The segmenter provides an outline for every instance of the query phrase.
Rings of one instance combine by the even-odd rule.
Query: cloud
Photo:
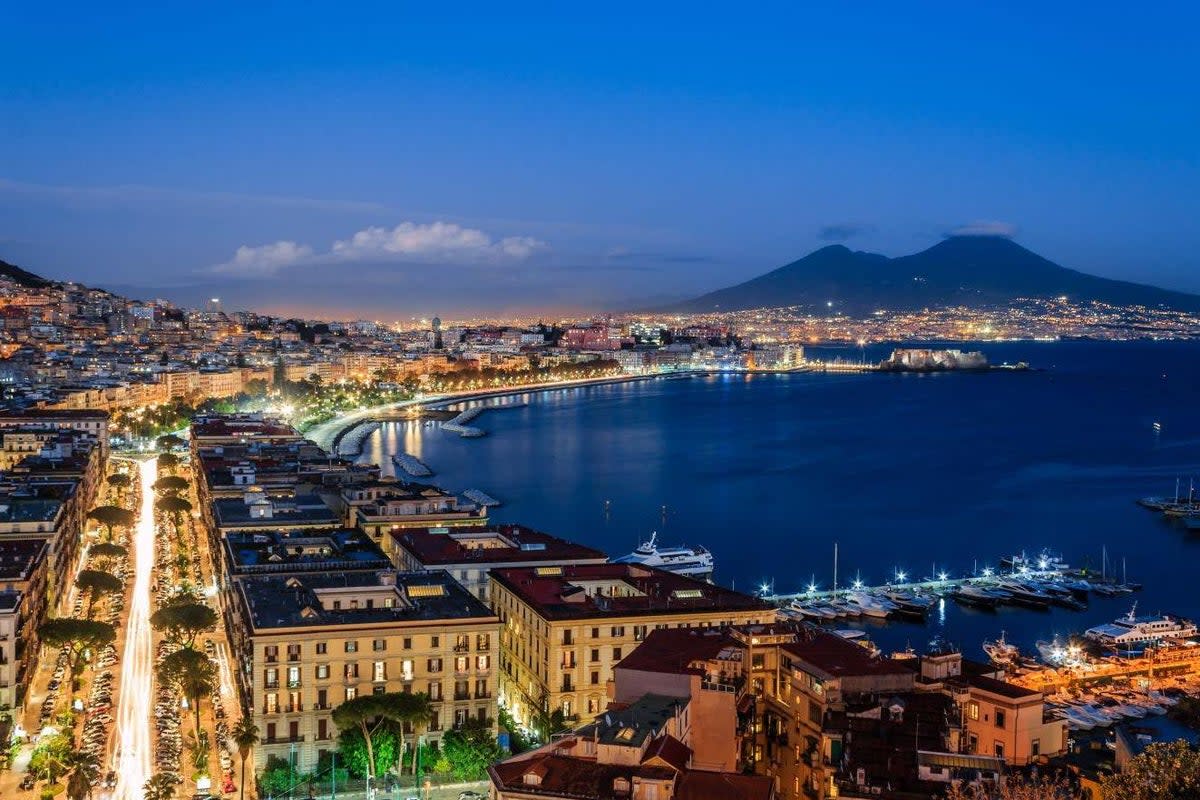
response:
[[[327,252],[317,253],[311,246],[289,241],[278,241],[272,244],[239,247],[231,260],[209,268],[208,272],[243,278],[270,277],[289,267],[305,264],[335,262],[378,262],[397,261],[421,263],[452,263],[464,265],[481,265],[523,261],[550,248],[545,242],[530,236],[516,236],[494,239],[483,231],[443,222],[424,224],[405,222],[390,229],[374,226],[358,231],[349,238],[335,241]]]
[[[823,241],[836,242],[845,241],[855,237],[876,231],[876,225],[865,223],[845,222],[826,225],[819,228],[817,237]]]
[[[289,241],[278,241],[271,244],[256,246],[240,246],[230,261],[212,267],[211,272],[235,277],[250,278],[271,277],[283,269],[311,259],[314,253],[312,247]]]
[[[504,260],[524,260],[538,252],[549,249],[546,243],[529,236],[507,237],[495,241],[483,231],[443,222],[424,224],[404,222],[391,229],[373,226],[357,232],[350,239],[335,241],[330,254],[342,260],[357,260],[395,258],[412,261],[456,261],[476,263]]]
[[[977,220],[953,228],[946,232],[944,236],[969,236],[1014,238],[1018,231],[1017,225],[1001,221]]]

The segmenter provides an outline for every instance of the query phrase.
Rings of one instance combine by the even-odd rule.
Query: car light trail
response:
[[[151,729],[153,690],[154,649],[150,625],[150,584],[155,561],[154,483],[157,475],[157,459],[150,459],[139,464],[141,503],[132,544],[135,568],[134,584],[127,621],[121,675],[116,741],[118,749],[117,780],[114,796],[115,800],[140,800],[143,795],[143,786],[152,774],[153,739]]]

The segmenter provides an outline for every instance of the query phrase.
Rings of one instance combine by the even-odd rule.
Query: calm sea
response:
[[[856,578],[880,584],[900,570],[915,578],[943,571],[959,575],[996,564],[1006,554],[1051,548],[1075,565],[1099,568],[1105,546],[1110,568],[1146,584],[1143,593],[1116,599],[1093,598],[1089,610],[970,612],[950,602],[924,626],[900,622],[872,628],[871,636],[884,647],[923,646],[938,632],[978,658],[980,642],[1004,631],[1021,645],[1109,622],[1137,600],[1139,612],[1170,611],[1200,618],[1200,540],[1134,504],[1139,495],[1173,493],[1176,478],[1200,477],[1200,343],[1025,343],[979,344],[993,363],[1028,361],[1037,371],[918,375],[772,375],[687,378],[532,393],[483,403],[494,407],[472,423],[489,431],[483,439],[463,439],[429,423],[388,423],[367,441],[362,459],[392,466],[388,454],[404,448],[433,467],[437,483],[451,489],[479,488],[503,501],[494,519],[519,522],[621,555],[657,531],[662,544],[703,544],[717,556],[716,581],[750,591],[767,582],[782,592],[832,582],[834,542],[839,545],[839,584]],[[821,352],[858,360],[858,348]],[[866,359],[882,358],[888,348],[867,348]]]

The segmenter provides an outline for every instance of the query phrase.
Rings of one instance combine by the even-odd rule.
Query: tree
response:
[[[376,743],[374,737],[384,728],[386,723],[400,723],[404,709],[400,704],[405,701],[398,700],[402,693],[385,693],[379,694],[363,695],[346,701],[332,711],[332,719],[340,731],[357,730],[361,736],[367,752],[366,775],[369,783],[373,783],[378,763],[392,763],[389,761],[377,760],[375,751]]]
[[[175,454],[170,452],[166,452],[159,455],[157,461],[157,465],[160,470],[164,470],[168,472],[172,472],[181,464],[181,458]]]
[[[184,594],[179,601],[162,607],[151,616],[150,621],[154,629],[165,633],[174,642],[186,648],[191,649],[199,635],[215,628],[218,620],[218,614],[208,606],[193,601]]]
[[[181,780],[172,773],[161,773],[153,776],[145,782],[143,789],[143,800],[174,800],[176,788]]]
[[[70,739],[63,732],[41,739],[32,753],[28,767],[29,771],[49,783],[53,783],[70,769],[73,749]]]
[[[192,506],[190,502],[182,498],[175,495],[167,495],[161,497],[156,500],[155,505],[156,510],[170,516],[176,528],[180,527],[182,515],[192,512]]]
[[[452,774],[458,779],[464,781],[473,781],[482,779],[488,766],[501,759],[504,753],[492,731],[492,722],[471,718],[459,729],[448,731],[442,739],[442,752],[449,763]]]
[[[69,800],[84,800],[91,797],[93,786],[99,781],[101,767],[99,759],[94,755],[77,751],[72,753],[70,761],[71,767],[66,786]]]
[[[168,475],[159,478],[154,482],[153,487],[158,494],[164,496],[176,495],[181,492],[186,491],[189,485],[188,481],[181,477],[172,475]]]
[[[107,539],[111,541],[113,533],[113,528],[127,528],[133,525],[137,519],[133,511],[116,506],[105,505],[96,507],[87,513],[87,517],[105,527],[107,534]]]
[[[232,737],[237,747],[241,762],[241,785],[239,797],[244,800],[246,776],[246,763],[252,748],[259,742],[259,730],[250,717],[243,716],[233,728]]]
[[[401,753],[402,744],[400,731],[394,722],[386,722],[372,734],[371,750],[369,754],[366,742],[360,730],[356,728],[344,730],[339,733],[337,750],[338,756],[337,763],[351,775],[365,778],[372,775],[370,758],[373,756],[375,764],[380,767],[396,763]]]
[[[999,786],[972,785],[960,784],[951,787],[945,796],[947,800],[1081,800],[1084,796],[1080,789],[1063,776],[1057,775],[1043,775],[1039,777],[1027,777],[1018,773],[1005,776]]]
[[[427,693],[411,693],[401,692],[396,699],[396,716],[401,723],[411,726],[413,733],[413,749],[412,771],[415,777],[417,770],[417,763],[420,738],[428,727],[433,714],[433,708]]]
[[[157,667],[156,674],[162,683],[174,686],[188,699],[194,713],[195,735],[199,741],[200,733],[200,703],[203,697],[212,693],[216,685],[216,666],[205,653],[186,647],[167,655]]]
[[[75,583],[77,589],[88,596],[85,614],[86,619],[91,620],[93,605],[98,597],[108,594],[115,594],[121,592],[123,588],[123,582],[116,576],[104,571],[87,569],[78,573]]]
[[[94,559],[100,561],[103,566],[107,567],[111,566],[117,560],[127,555],[128,552],[126,547],[110,542],[99,542],[89,547],[89,555]]]
[[[177,435],[173,434],[165,434],[157,438],[156,443],[157,449],[161,452],[165,453],[175,449],[185,447],[187,443],[184,439]]]
[[[106,477],[107,483],[117,491],[119,497],[124,497],[125,492],[132,483],[132,476],[127,472],[114,472]]]
[[[1126,800],[1200,800],[1200,753],[1193,749],[1186,740],[1179,739],[1169,742],[1157,742],[1149,744],[1141,753],[1129,760],[1121,772],[1102,779],[1103,796]]]
[[[115,629],[111,624],[90,620],[83,620],[71,618],[53,618],[42,624],[37,631],[39,640],[50,647],[67,648],[71,680],[69,696],[73,698],[76,677],[81,670],[81,660],[84,653],[90,650],[97,650],[114,641],[116,637]]]

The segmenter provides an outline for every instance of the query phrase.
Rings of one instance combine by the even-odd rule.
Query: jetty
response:
[[[380,422],[368,421],[346,429],[334,439],[334,451],[337,455],[356,457],[361,454],[365,440],[380,427]]]
[[[442,424],[442,429],[453,433],[457,433],[464,438],[478,438],[486,435],[486,431],[477,427],[470,426],[466,424],[479,416],[485,408],[481,406],[477,406],[466,409],[450,420]]]
[[[434,474],[432,470],[424,463],[413,455],[406,453],[398,453],[392,457],[395,465],[412,477],[428,477]]]
[[[464,491],[463,496],[482,507],[496,507],[501,505],[500,501],[478,489],[471,488]]]

